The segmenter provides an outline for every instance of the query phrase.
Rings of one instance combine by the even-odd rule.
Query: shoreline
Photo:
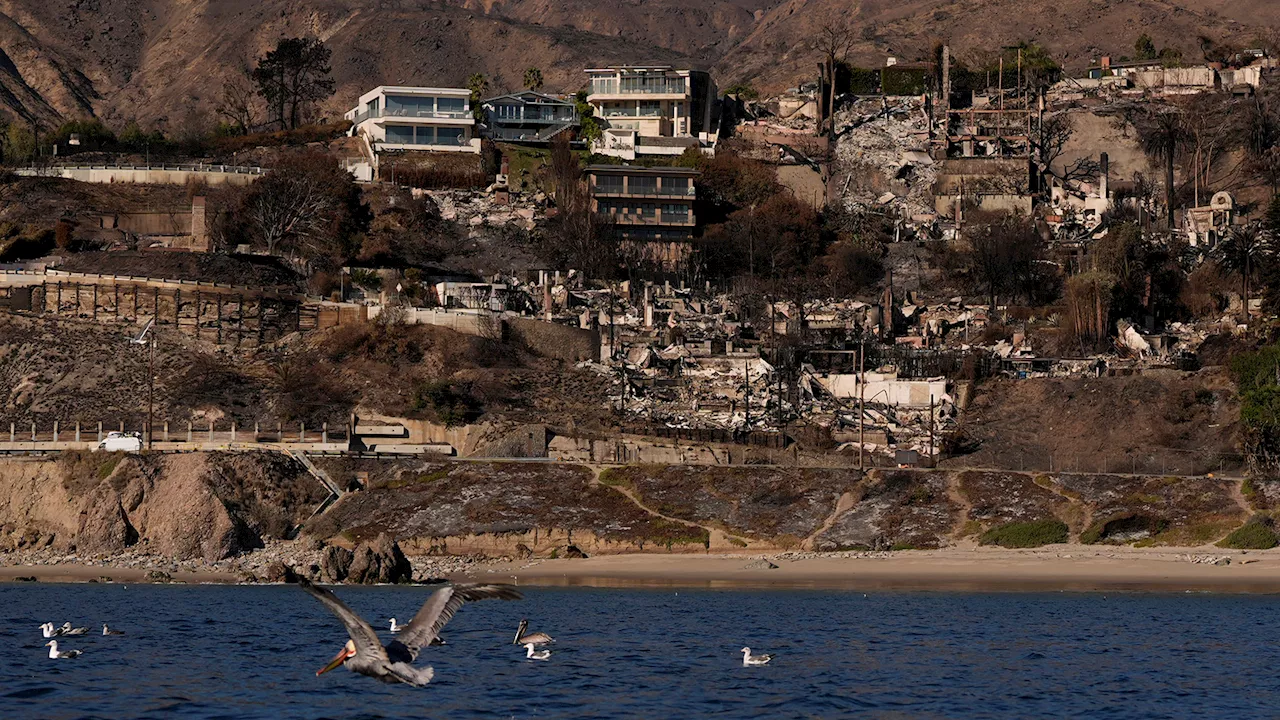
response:
[[[1169,592],[1280,593],[1280,551],[1235,551],[1216,548],[1143,548],[1061,545],[1028,550],[970,547],[923,551],[706,555],[625,554],[568,559],[474,561],[443,576],[456,581],[504,582],[539,587],[759,589],[820,589],[862,591],[1030,592]],[[57,562],[0,566],[0,584],[33,577],[40,582],[103,582],[128,583],[169,582],[148,577],[148,568],[114,566],[109,558],[99,563]],[[244,583],[243,573],[213,567],[168,571],[173,583]]]

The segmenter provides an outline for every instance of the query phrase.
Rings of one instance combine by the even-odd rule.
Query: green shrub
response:
[[[1270,525],[1269,519],[1264,517],[1255,517],[1234,531],[1216,545],[1221,548],[1263,550],[1273,548],[1280,544],[1280,539]]]
[[[1026,522],[1012,522],[993,528],[982,535],[979,543],[983,545],[996,545],[1007,548],[1033,548],[1049,544],[1064,543],[1068,540],[1068,526],[1055,518]]]

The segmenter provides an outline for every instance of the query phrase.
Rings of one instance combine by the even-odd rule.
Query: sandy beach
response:
[[[453,581],[498,581],[537,586],[741,588],[762,587],[866,590],[955,591],[1135,591],[1280,592],[1280,551],[1228,551],[1212,547],[1184,549],[1062,545],[1032,550],[1011,550],[980,547],[921,551],[732,555],[650,554],[610,555],[579,559],[476,562],[467,571],[448,575]],[[91,565],[74,563],[20,564],[0,567],[0,583],[32,578],[42,582],[151,582],[146,569],[113,566],[108,563]],[[173,582],[198,583],[234,583],[243,579],[241,574],[214,569],[170,572]]]
[[[1280,552],[1224,551],[1217,548],[1179,549],[1138,549],[1121,547],[1055,546],[1049,549],[1013,550],[982,548],[884,553],[784,554],[765,556],[774,569],[752,556],[629,555],[534,561],[496,566],[470,577],[501,578],[524,585],[622,587],[687,587],[720,588],[751,587],[827,588],[873,590],[1026,591],[1157,591],[1280,592]]]

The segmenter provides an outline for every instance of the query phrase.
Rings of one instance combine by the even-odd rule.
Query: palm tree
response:
[[[1244,322],[1248,321],[1251,284],[1251,276],[1262,262],[1271,255],[1273,250],[1271,234],[1256,223],[1233,227],[1215,250],[1221,265],[1224,269],[1239,274],[1242,282],[1243,310]]]
[[[523,83],[524,87],[533,91],[539,91],[543,86],[543,78],[541,70],[536,67],[531,67],[524,70]]]
[[[1149,111],[1139,118],[1135,124],[1140,145],[1147,156],[1164,164],[1166,193],[1168,231],[1173,232],[1175,225],[1175,199],[1174,172],[1175,162],[1189,144],[1193,141],[1193,137],[1181,110],[1173,108]]]

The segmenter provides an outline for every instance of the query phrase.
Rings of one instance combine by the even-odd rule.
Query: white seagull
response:
[[[63,634],[62,631],[57,628],[51,622],[47,622],[39,626],[42,631],[43,637],[47,639],[50,638],[57,637]]]
[[[390,633],[396,634],[400,632],[403,628],[403,626],[398,625],[395,617],[390,618]]]
[[[743,666],[761,666],[770,662],[774,656],[770,654],[755,655],[753,656],[749,647],[744,647],[741,651],[743,654]]]
[[[124,635],[124,631],[109,629],[107,624],[104,623],[102,632],[103,636]]]
[[[59,630],[60,635],[72,636],[83,635],[88,632],[88,628],[84,626],[73,628],[70,622],[65,622]]]
[[[535,650],[535,645],[532,643],[527,643],[523,646],[527,649],[526,658],[533,660],[548,660],[551,655],[551,650]]]
[[[45,645],[50,648],[49,655],[49,659],[65,659],[76,658],[82,654],[82,650],[75,650],[59,651],[57,640],[52,640]]]

